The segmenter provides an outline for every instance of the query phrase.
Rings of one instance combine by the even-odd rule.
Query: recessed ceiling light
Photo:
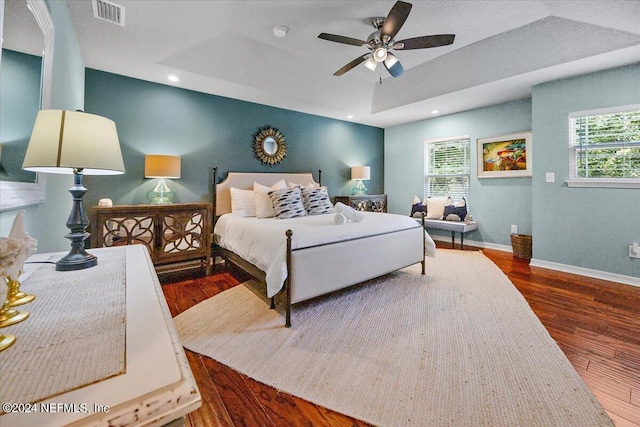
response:
[[[355,116],[352,115],[349,115],[348,114],[347,119],[351,119]]]
[[[179,78],[173,75],[169,75],[171,76],[168,76],[168,80],[172,81],[173,82],[178,82],[179,80]]]
[[[286,36],[288,31],[287,27],[278,25],[278,26],[273,27],[273,34],[277,37],[282,38]]]
[[[438,110],[434,110],[430,113],[434,114],[438,114],[440,112]]]

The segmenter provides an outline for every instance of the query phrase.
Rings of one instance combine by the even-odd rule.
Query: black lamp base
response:
[[[56,271],[71,271],[84,269],[92,267],[97,265],[97,259],[94,255],[90,254],[83,250],[84,254],[80,253],[71,253],[71,252],[61,259],[56,262]]]
[[[86,252],[84,248],[86,239],[91,235],[85,231],[89,223],[82,204],[82,198],[87,189],[82,185],[83,176],[82,169],[74,169],[74,186],[68,190],[71,194],[73,198],[73,203],[72,210],[66,224],[71,232],[64,237],[71,240],[71,251],[64,257],[56,262],[56,271],[71,271],[89,268],[97,265],[97,257]]]

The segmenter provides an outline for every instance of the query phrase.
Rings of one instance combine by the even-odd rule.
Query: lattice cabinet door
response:
[[[163,215],[159,224],[161,228],[159,235],[160,243],[157,247],[157,251],[156,258],[158,262],[171,261],[183,257],[185,252],[188,252],[195,256],[199,253],[203,255],[207,253],[207,247],[210,239],[206,236],[205,230],[208,226],[208,217],[206,209],[189,212],[169,212]]]
[[[100,240],[102,241],[101,247],[107,247],[138,244],[143,244],[147,246],[150,254],[153,253],[155,237],[155,215],[127,215],[123,216],[113,216],[103,222],[100,230],[98,231]]]

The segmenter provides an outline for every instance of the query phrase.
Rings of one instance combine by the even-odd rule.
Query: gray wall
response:
[[[66,2],[46,0],[55,28],[54,52],[52,81],[51,108],[75,110],[84,108],[84,65],[77,38],[72,25]],[[25,208],[25,225],[30,235],[38,241],[38,252],[69,251],[69,241],[63,237],[69,232],[65,225],[71,209],[71,197],[67,190],[72,186],[74,178],[70,175],[46,175],[46,199],[44,203],[38,205]],[[0,213],[0,222],[3,237],[8,234],[16,214],[19,210]]]
[[[640,63],[630,66],[566,79],[535,86],[533,90],[533,149],[534,153],[533,204],[533,258],[542,260],[640,278],[640,260],[628,258],[628,245],[633,241],[640,242],[640,189],[590,188],[568,188],[565,182],[569,176],[568,114],[572,112],[640,103]],[[555,183],[545,183],[545,172],[555,172]]]
[[[177,193],[176,202],[211,202],[211,168],[216,164],[223,178],[228,171],[293,172],[314,172],[317,180],[317,170],[322,169],[322,183],[328,186],[330,195],[348,194],[354,184],[350,179],[350,166],[371,165],[371,180],[366,183],[371,194],[383,191],[383,133],[382,129],[192,91],[131,78],[95,70],[86,69],[85,111],[107,117],[116,122],[125,164],[126,174],[118,176],[85,176],[85,185],[89,190],[84,198],[87,209],[101,198],[111,198],[115,204],[147,204],[146,193],[154,187],[158,179],[144,179],[144,154],[168,154],[181,156],[182,175],[180,179],[168,181],[169,187]],[[260,163],[253,153],[253,138],[260,128],[268,125],[277,128],[284,134],[288,148],[287,155],[280,164],[271,167]]]
[[[390,213],[409,214],[414,194],[424,198],[424,141],[429,140],[470,134],[471,148],[470,212],[479,223],[478,230],[467,234],[465,238],[492,244],[510,245],[510,225],[518,225],[520,233],[530,234],[532,229],[531,204],[531,177],[477,179],[476,156],[476,139],[531,129],[531,100],[522,100],[435,118],[389,128],[385,130],[385,190],[388,195]],[[431,234],[443,234],[449,236],[448,232],[440,233],[435,231]],[[534,146],[537,138],[533,135]]]

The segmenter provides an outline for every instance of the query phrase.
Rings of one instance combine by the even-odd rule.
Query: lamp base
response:
[[[70,231],[65,237],[71,241],[71,249],[69,253],[61,259],[56,262],[56,271],[70,271],[79,270],[92,267],[97,265],[97,259],[94,255],[90,254],[85,251],[85,240],[91,235],[85,231],[89,224],[88,219],[85,213],[82,202],[83,195],[88,190],[82,185],[83,176],[82,169],[74,169],[74,186],[69,189],[73,199],[73,203],[72,210],[66,224]]]
[[[175,198],[175,192],[169,189],[164,179],[161,178],[158,183],[154,189],[148,192],[146,196],[150,203],[156,205],[165,205],[172,204]]]
[[[97,265],[97,258],[93,255],[88,253],[84,249],[74,254],[72,249],[72,251],[64,257],[56,262],[56,271],[72,271],[84,269],[92,267]]]
[[[353,191],[353,195],[359,195],[357,196],[366,195],[367,193],[367,189],[365,185],[363,184],[362,180],[358,180],[356,185]]]

